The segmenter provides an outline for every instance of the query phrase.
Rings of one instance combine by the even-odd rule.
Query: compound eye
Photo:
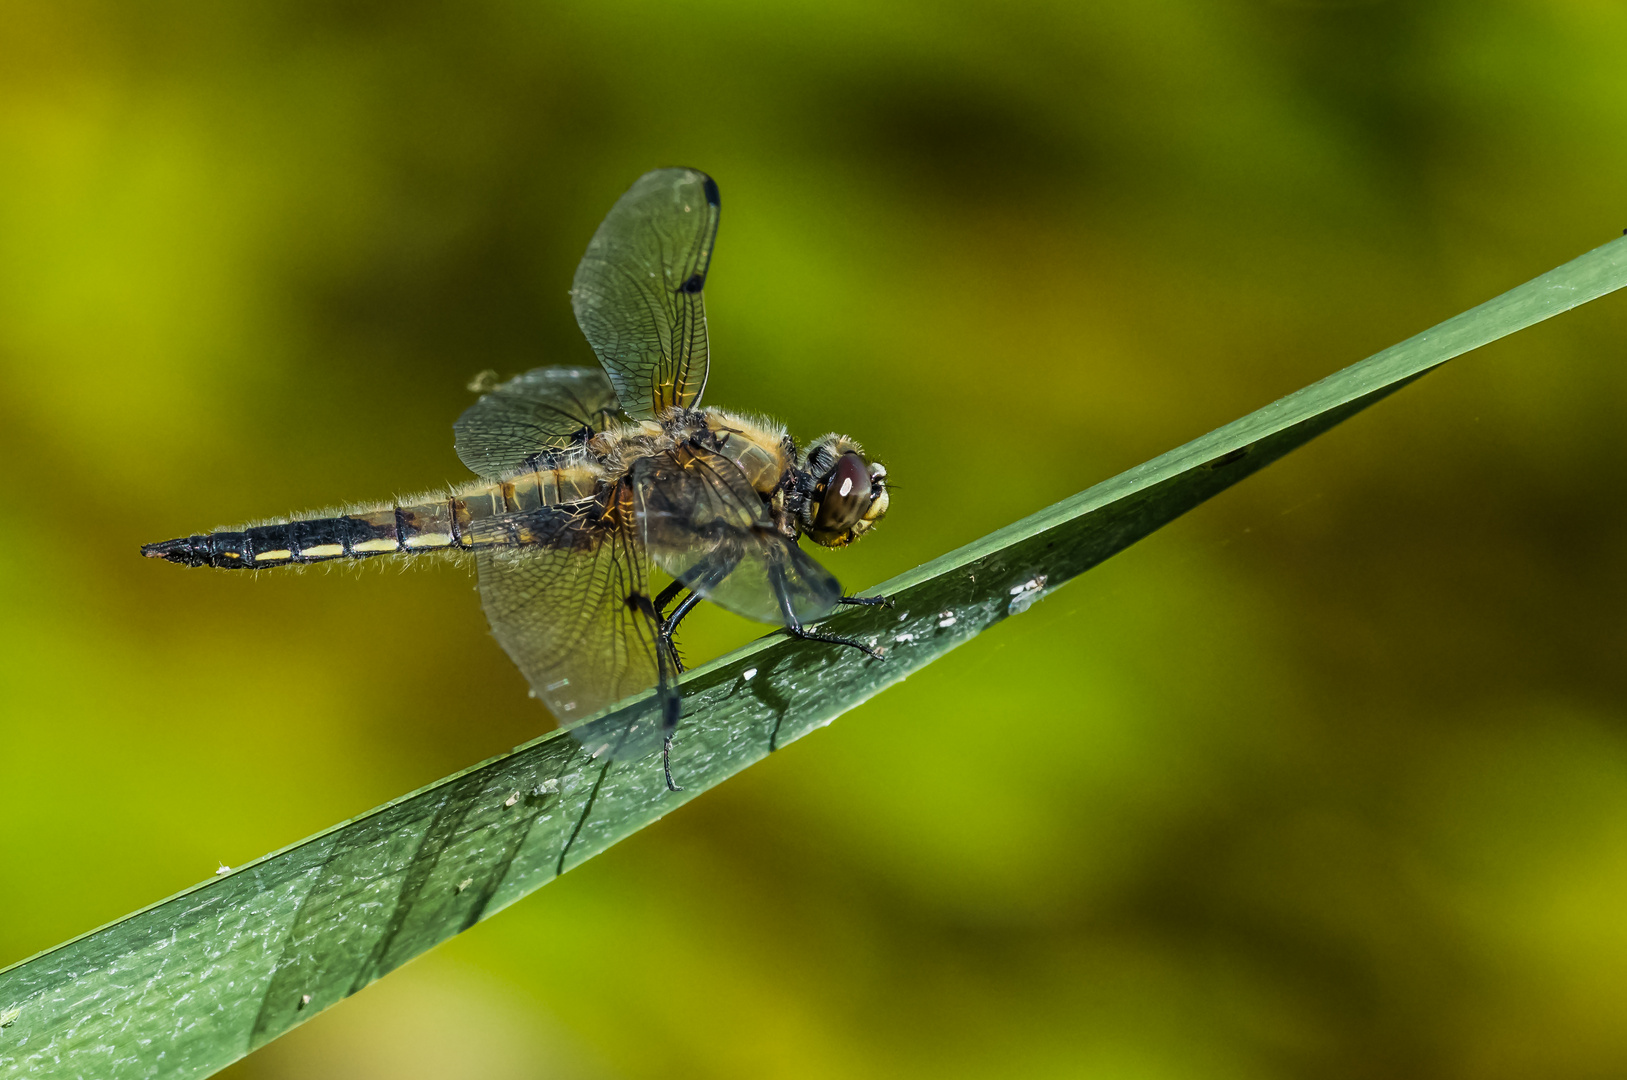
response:
[[[814,522],[815,529],[822,533],[846,533],[857,523],[871,502],[872,483],[864,458],[855,453],[849,452],[843,455],[825,479],[823,495]]]

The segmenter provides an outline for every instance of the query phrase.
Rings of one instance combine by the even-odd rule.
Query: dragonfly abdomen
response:
[[[450,547],[457,544],[451,498],[434,503],[381,509],[340,516],[282,522],[188,537],[143,546],[142,554],[190,566],[207,566],[226,569],[255,569]]]
[[[527,543],[528,515],[552,507],[583,502],[594,495],[598,477],[591,469],[579,466],[541,469],[493,483],[481,483],[449,495],[421,496],[407,504],[359,510],[343,515],[281,522],[182,538],[143,546],[142,554],[186,565],[233,569],[263,569],[344,559],[435,551],[463,551],[478,547]],[[517,530],[509,525],[524,522],[527,527]]]

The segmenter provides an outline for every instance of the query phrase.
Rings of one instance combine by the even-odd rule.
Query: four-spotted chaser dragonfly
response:
[[[619,750],[645,751],[660,735],[665,781],[674,790],[669,753],[681,710],[673,632],[701,598],[755,620],[783,625],[794,636],[877,651],[860,642],[807,628],[845,603],[878,603],[874,598],[846,598],[835,578],[798,548],[800,535],[828,547],[843,547],[870,529],[889,509],[886,471],[847,436],[827,434],[800,450],[784,429],[765,419],[699,406],[709,367],[703,295],[721,204],[714,180],[695,169],[664,169],[645,174],[619,199],[595,233],[577,270],[571,292],[573,312],[604,369],[538,368],[489,389],[454,425],[456,452],[480,480],[454,490],[323,516],[198,535],[143,546],[142,554],[191,566],[257,570],[338,559],[433,553],[472,553],[484,608],[496,638],[563,725],[655,685],[659,711],[646,726],[652,740]],[[651,592],[652,566],[674,579],[658,595]]]

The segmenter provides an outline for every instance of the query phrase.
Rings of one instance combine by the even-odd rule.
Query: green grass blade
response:
[[[1446,360],[1627,284],[1627,239],[1618,239],[1510,292],[1192,442],[917,569],[876,589],[895,600],[892,609],[853,609],[830,621],[830,629],[878,643],[890,656],[881,664],[850,651],[771,635],[692,673],[686,680],[686,716],[675,758],[685,792],[667,793],[655,762],[596,762],[570,737],[554,733],[0,972],[0,1076],[132,1078],[205,1076],[574,866],[787,743],[826,723],[1222,490]]]

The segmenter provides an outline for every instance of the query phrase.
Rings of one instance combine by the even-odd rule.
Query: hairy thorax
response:
[[[556,467],[592,473],[602,487],[610,486],[627,473],[638,459],[664,453],[696,440],[736,465],[757,493],[770,497],[794,462],[794,451],[783,428],[766,419],[710,408],[697,410],[672,410],[660,421],[645,421],[616,425],[591,437],[581,449],[567,452],[557,460]]]

